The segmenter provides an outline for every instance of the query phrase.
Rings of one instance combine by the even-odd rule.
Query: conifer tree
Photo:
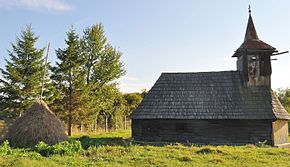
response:
[[[16,42],[11,44],[12,46],[12,50],[8,51],[9,55],[9,59],[5,59],[6,63],[5,69],[0,69],[3,77],[0,81],[0,111],[5,115],[11,117],[15,117],[21,115],[21,112],[26,110],[34,101],[35,99],[40,97],[41,89],[41,84],[43,75],[44,65],[44,57],[43,59],[44,48],[38,50],[35,46],[38,38],[33,32],[31,26],[27,26],[22,32],[20,37],[16,37]],[[48,84],[47,76],[45,79],[45,84]],[[48,98],[45,95],[44,98]]]
[[[52,76],[53,81],[59,93],[58,94],[57,105],[62,108],[61,110],[65,112],[65,116],[67,116],[68,130],[68,135],[71,135],[71,130],[73,121],[77,118],[79,113],[83,110],[82,106],[84,106],[83,101],[84,92],[85,88],[84,89],[85,83],[85,71],[83,67],[85,62],[81,54],[80,46],[79,37],[75,32],[75,31],[72,27],[67,33],[67,38],[65,41],[67,46],[63,49],[56,49],[56,55],[59,60],[56,64],[56,66],[52,68],[53,75]]]

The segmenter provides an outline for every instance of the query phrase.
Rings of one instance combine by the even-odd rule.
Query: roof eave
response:
[[[257,52],[261,53],[265,52],[263,53],[268,53],[270,54],[278,52],[279,51],[274,48],[272,49],[251,49],[243,48],[239,48],[239,50],[238,48],[232,56],[233,57],[239,57],[246,54],[247,53],[253,53]]]

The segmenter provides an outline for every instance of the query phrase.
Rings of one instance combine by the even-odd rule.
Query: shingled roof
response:
[[[248,87],[243,85],[243,76],[237,71],[223,71],[221,72],[210,72],[188,73],[162,73],[158,80],[143,100],[137,109],[132,113],[131,118],[134,119],[269,119],[273,120],[278,119],[290,119],[290,115],[286,111],[280,103],[275,95],[269,87],[263,86],[258,86]]]

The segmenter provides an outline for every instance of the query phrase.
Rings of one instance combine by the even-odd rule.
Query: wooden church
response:
[[[253,144],[264,141],[272,145],[280,145],[288,142],[288,122],[290,116],[281,104],[276,96],[271,89],[271,58],[279,53],[275,48],[259,39],[249,9],[249,17],[244,41],[232,57],[237,57],[237,71],[231,71],[209,72],[185,73],[162,73],[161,75],[139,106],[131,115],[132,121],[132,136],[134,140],[141,141],[158,141],[181,142],[187,142],[199,144],[227,144],[234,145]]]

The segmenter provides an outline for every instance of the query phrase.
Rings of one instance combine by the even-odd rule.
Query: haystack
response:
[[[7,132],[4,138],[9,141],[11,146],[18,147],[32,147],[41,141],[45,142],[47,144],[52,145],[67,139],[67,135],[65,134],[65,130],[63,125],[61,121],[55,116],[45,103],[41,100],[37,100],[36,103],[31,106],[22,116],[15,120],[15,122],[9,127]]]

